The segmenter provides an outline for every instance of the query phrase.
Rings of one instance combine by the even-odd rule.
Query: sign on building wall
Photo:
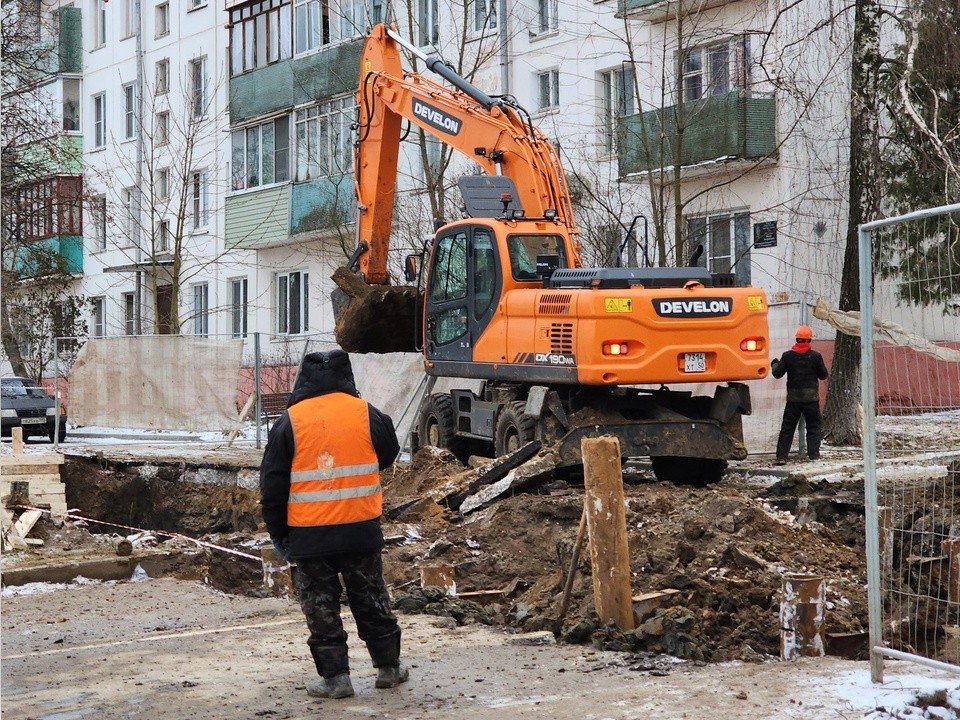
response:
[[[754,239],[753,248],[768,248],[777,246],[777,221],[767,221],[754,224],[753,228],[754,234]]]

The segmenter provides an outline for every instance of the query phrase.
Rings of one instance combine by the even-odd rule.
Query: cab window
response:
[[[462,298],[466,296],[467,282],[467,236],[465,232],[460,232],[453,235],[439,239],[435,251],[435,260],[430,280],[429,297],[431,301],[440,302]]]
[[[473,247],[474,289],[474,316],[479,318],[488,310],[492,302],[496,281],[496,271],[493,241],[489,232],[485,230],[478,230],[474,232]]]
[[[559,258],[559,267],[563,268],[567,267],[564,245],[560,236],[554,235],[511,235],[507,241],[513,278],[521,281],[540,280],[536,270],[537,257],[542,256],[554,256]]]

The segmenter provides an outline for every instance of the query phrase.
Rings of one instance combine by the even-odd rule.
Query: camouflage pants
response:
[[[347,638],[340,614],[341,576],[360,637],[365,643],[375,667],[395,665],[399,662],[400,644],[400,631],[396,618],[390,608],[390,599],[382,574],[381,554],[377,552],[369,555],[344,555],[298,560],[295,576],[295,584],[310,634],[308,643],[319,674],[327,679],[348,671]]]

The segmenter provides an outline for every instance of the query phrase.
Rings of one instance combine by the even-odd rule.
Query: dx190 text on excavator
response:
[[[387,264],[403,121],[410,122],[474,161],[486,174],[462,177],[459,184],[468,217],[440,226],[425,249],[418,285],[420,331],[426,374],[465,381],[425,399],[415,428],[417,444],[446,447],[462,457],[485,450],[504,455],[535,439],[555,446],[560,466],[580,464],[580,438],[592,435],[617,435],[624,457],[650,456],[657,477],[698,486],[721,479],[727,460],[745,458],[741,416],[750,412],[749,389],[741,381],[763,378],[769,373],[766,294],[754,287],[735,287],[732,274],[714,274],[701,267],[582,268],[581,247],[561,160],[553,145],[512,97],[489,97],[435,57],[425,55],[390,27],[378,25],[369,34],[361,57],[355,166],[358,207],[358,247],[352,263],[367,284],[387,283]],[[416,55],[452,88],[401,68],[401,47]],[[667,388],[671,384],[718,383],[713,397]]]

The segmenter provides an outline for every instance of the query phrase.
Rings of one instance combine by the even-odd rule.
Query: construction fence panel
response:
[[[865,224],[860,228],[861,313],[831,317],[831,322],[862,339],[861,383],[864,422],[863,438],[872,678],[881,683],[884,657],[895,657],[960,671],[960,496],[957,492],[960,479],[960,316],[960,204]]]

